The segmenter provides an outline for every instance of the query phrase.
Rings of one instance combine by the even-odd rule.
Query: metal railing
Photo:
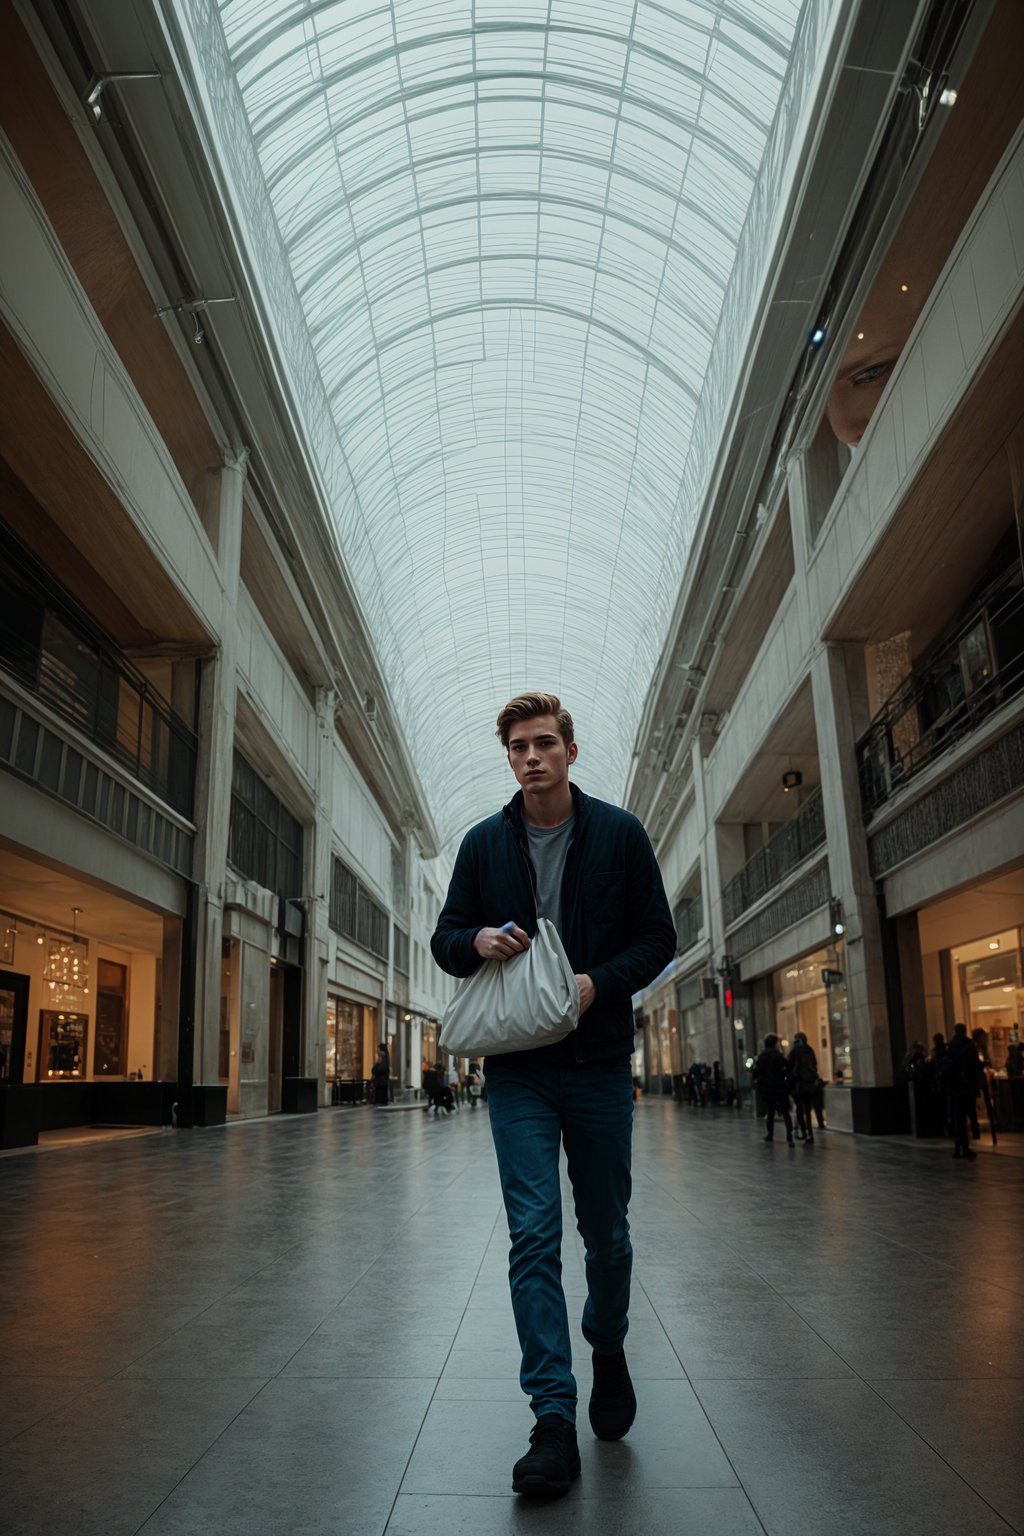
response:
[[[682,954],[696,943],[704,926],[702,897],[698,895],[681,901],[677,906],[674,913],[677,941],[677,953]]]
[[[192,814],[197,738],[137,667],[103,634],[28,553],[0,526],[0,572],[11,588],[0,608],[0,664],[25,690],[40,699],[52,713],[69,722],[168,805],[188,818]]]
[[[131,663],[82,640],[69,658],[66,653],[57,663],[45,649],[34,653],[24,647],[2,646],[0,663],[28,691],[40,699],[56,715],[68,721],[173,809],[190,818],[192,812],[197,740]]]
[[[738,874],[731,879],[723,889],[723,907],[726,926],[736,921],[741,915],[778,885],[816,850],[826,843],[826,833],[821,789],[817,787],[808,797],[795,816],[775,833],[753,856]]]
[[[975,730],[993,712],[1024,689],[1024,588],[1018,585],[1008,592],[1004,590],[948,638],[928,666],[911,673],[887,700],[856,746],[863,811],[866,818],[881,807],[912,777]]]

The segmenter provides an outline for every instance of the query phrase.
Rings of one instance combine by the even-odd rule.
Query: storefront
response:
[[[951,954],[951,976],[957,1013],[977,1042],[982,1054],[995,1072],[1005,1070],[1011,1046],[1020,1044],[1024,999],[1022,980],[1021,929],[1014,927],[959,947]]]
[[[844,947],[841,940],[836,946],[822,949],[793,961],[773,974],[772,985],[774,995],[775,1029],[785,1049],[791,1047],[796,1032],[802,1032],[817,1055],[819,1073],[824,1082],[852,1086],[851,1053],[848,1020],[848,1002],[843,963]]]
[[[165,964],[165,938],[178,923],[148,908],[5,848],[0,850],[0,1087],[12,1093],[43,1086],[47,1092],[33,1104],[34,1128],[43,1135],[99,1120],[158,1124],[170,1106],[151,1091],[157,1079],[173,1080],[176,1053],[177,973]]]
[[[326,1008],[325,1033],[325,1079],[329,1103],[353,1102],[362,1099],[378,1044],[378,1008],[329,991]]]
[[[673,1094],[673,1079],[679,1079],[683,1071],[682,1054],[677,1011],[663,1000],[654,1004],[645,1015],[644,1041],[646,1046],[644,1067],[647,1089],[650,1093],[669,1095]]]
[[[432,1066],[438,1059],[438,1026],[436,1022],[424,1019],[421,1025],[421,1039],[422,1067]]]
[[[1020,868],[936,902],[901,920],[917,932],[921,963],[920,990],[924,999],[917,1036],[928,1051],[937,1035],[951,1039],[955,1024],[962,1021],[973,1036],[986,1065],[999,1133],[1024,1130],[1024,1080],[1017,1075],[1024,1029],[1024,868]],[[915,1043],[907,1036],[907,1050]]]

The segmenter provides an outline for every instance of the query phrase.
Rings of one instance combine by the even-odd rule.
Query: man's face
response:
[[[872,293],[848,346],[827,403],[827,417],[838,441],[851,446],[859,444],[920,311],[919,284],[904,292],[900,287],[890,284],[884,290]]]
[[[527,798],[557,794],[567,780],[569,766],[576,760],[577,744],[565,745],[554,716],[549,713],[514,725],[509,736],[508,759],[517,780]]]

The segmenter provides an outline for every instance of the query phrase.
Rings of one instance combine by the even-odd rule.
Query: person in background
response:
[[[977,1049],[981,1065],[980,1088],[985,1108],[992,1144],[997,1145],[997,1134],[994,1115],[994,1107],[990,1087],[991,1064],[988,1053],[988,1032],[982,1028],[977,1028],[971,1032],[971,1037]],[[971,1123],[973,1139],[980,1139],[980,1129],[977,1113],[977,1103],[975,1099]]]
[[[797,1137],[809,1144],[813,1144],[813,1132],[811,1118],[814,1095],[818,1080],[818,1068],[816,1055],[804,1032],[797,1032],[794,1036],[793,1045],[789,1054],[788,1063],[792,1079],[797,1119]]]
[[[954,1158],[974,1159],[977,1155],[969,1145],[968,1123],[972,1114],[983,1071],[981,1060],[974,1042],[969,1038],[964,1024],[958,1022],[954,1027],[954,1035],[939,1063],[939,1076],[948,1096],[954,1143]]]
[[[443,1109],[446,1114],[450,1115],[454,1107],[454,1101],[449,1079],[449,1073],[443,1062],[439,1060],[435,1064],[435,1089],[434,1110],[435,1116]]]
[[[764,1140],[770,1144],[774,1139],[774,1122],[776,1114],[780,1114],[785,1122],[788,1146],[794,1146],[793,1126],[789,1106],[789,1078],[787,1061],[779,1047],[779,1037],[772,1032],[764,1037],[763,1048],[755,1063],[754,1072],[754,1081],[761,1093],[766,1107],[766,1132]]]
[[[1024,1077],[1024,1046],[1018,1042],[1009,1044],[1005,1066],[1007,1078],[1019,1078]]]
[[[924,1045],[920,1042],[914,1042],[904,1058],[900,1073],[901,1079],[908,1081],[924,1077],[927,1073],[929,1064]]]
[[[469,1063],[469,1068],[467,1079],[470,1107],[475,1110],[482,1094],[483,1074],[479,1063],[474,1060]]]
[[[939,1099],[944,1123],[944,1134],[952,1134],[953,1128],[950,1116],[951,1102],[946,1083],[946,1068],[945,1059],[947,1052],[946,1037],[941,1033],[935,1033],[932,1038],[932,1048],[929,1058],[929,1064],[936,1093]]]
[[[423,1107],[425,1113],[429,1113],[432,1107],[436,1111],[437,1077],[434,1065],[424,1061],[421,1080],[426,1102]]]
[[[700,1062],[694,1062],[692,1069],[692,1078],[696,1102],[699,1107],[705,1107],[705,1089],[704,1085],[705,1073],[705,1066]]]
[[[377,1058],[371,1069],[371,1078],[373,1089],[373,1102],[376,1107],[387,1107],[389,1095],[390,1062],[387,1044],[383,1042],[378,1047]]]

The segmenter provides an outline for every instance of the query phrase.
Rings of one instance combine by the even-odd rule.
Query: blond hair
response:
[[[562,705],[558,697],[552,694],[536,692],[517,696],[508,702],[498,714],[496,733],[504,748],[508,750],[509,738],[513,726],[544,715],[553,715],[564,743],[567,747],[574,742],[574,727],[571,715]]]

